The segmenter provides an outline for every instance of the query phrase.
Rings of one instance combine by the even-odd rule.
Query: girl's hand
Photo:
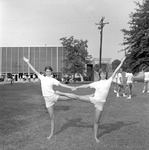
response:
[[[28,61],[30,60],[25,57],[23,57],[23,60],[26,62],[30,62]]]

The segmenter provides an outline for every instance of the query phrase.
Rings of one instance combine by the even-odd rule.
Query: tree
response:
[[[99,64],[95,64],[94,66],[94,70],[97,72],[104,71],[104,72],[108,72],[109,71],[107,66],[109,65],[105,63],[101,63],[101,69]]]
[[[112,64],[112,70],[115,70],[120,63],[121,61],[117,59],[113,61]]]
[[[127,60],[125,61],[127,65],[126,66],[130,68],[133,72],[134,73],[136,73],[142,70],[143,67],[149,66],[149,0],[143,0],[142,4],[138,3],[140,2],[135,2],[136,6],[138,6],[139,7],[135,9],[135,12],[130,14],[130,19],[131,19],[128,23],[130,26],[130,30],[122,29],[122,31],[124,35],[124,42],[122,43],[124,46],[128,46],[123,50],[127,51]]]
[[[61,43],[65,49],[65,53],[64,66],[62,70],[65,73],[75,75],[77,73],[84,75],[85,69],[85,64],[90,63],[91,61],[91,57],[92,59],[91,55],[88,54],[87,47],[88,49],[87,42],[88,42],[87,40],[83,41],[83,40],[74,39],[74,37],[72,36],[69,38],[64,37],[60,39],[61,41]]]

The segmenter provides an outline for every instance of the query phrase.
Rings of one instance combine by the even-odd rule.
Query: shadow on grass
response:
[[[98,137],[100,137],[104,135],[105,134],[110,133],[123,127],[126,126],[139,123],[139,121],[128,123],[124,123],[123,121],[119,121],[119,122],[108,124],[99,125],[99,130],[103,130],[102,132],[98,134]],[[68,128],[73,127],[89,128],[93,128],[93,124],[91,125],[85,122],[84,121],[83,123],[81,118],[78,118],[74,119],[66,119],[67,121],[61,128],[60,130],[55,133],[58,134],[61,132],[62,132]]]
[[[126,126],[139,123],[139,121],[129,123],[125,123],[122,121],[117,122],[112,124],[109,124],[99,125],[99,130],[102,129],[104,130],[102,132],[98,134],[98,138],[103,136],[105,134],[110,133],[119,129],[125,126]]]
[[[132,97],[137,97],[137,95],[136,94],[132,94]]]
[[[21,131],[22,127],[25,127],[26,126],[28,122],[25,120],[19,120],[7,119],[9,120],[4,120],[0,121],[0,136],[7,136],[11,134],[16,132]]]
[[[67,121],[61,128],[61,130],[57,131],[56,134],[60,134],[58,133],[62,132],[68,128],[73,127],[78,127],[91,128],[94,126],[92,125],[87,124],[89,123],[82,122],[82,118],[78,118],[74,119],[66,119]]]
[[[62,105],[64,106],[60,105],[62,106],[54,106],[54,111],[66,111],[70,110],[70,106],[66,106]]]

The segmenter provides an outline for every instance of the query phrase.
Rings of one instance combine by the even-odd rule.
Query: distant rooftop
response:
[[[102,58],[101,62],[104,63],[111,63],[111,59],[113,58]],[[99,63],[99,58],[94,58],[93,60],[93,64],[95,64]]]

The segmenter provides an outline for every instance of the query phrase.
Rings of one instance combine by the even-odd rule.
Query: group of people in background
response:
[[[118,72],[115,76],[113,80],[114,92],[116,93],[116,97],[126,97],[127,99],[131,99],[132,97],[132,90],[134,79],[135,76],[133,74],[130,68],[127,68],[126,73],[125,71],[125,75],[123,75],[123,71],[121,67]],[[143,69],[144,86],[143,89],[142,93],[146,93],[145,92],[149,93],[149,67],[147,67]]]
[[[146,68],[142,71],[144,71],[144,87],[142,93],[146,93],[145,92],[149,93],[149,67],[147,68]]]
[[[20,76],[17,74],[11,74],[10,72],[9,76],[6,77],[6,81],[10,81],[11,86],[15,81],[28,82],[34,82],[32,83],[36,82],[37,76],[34,74],[30,75],[26,74],[28,75],[24,74]]]

